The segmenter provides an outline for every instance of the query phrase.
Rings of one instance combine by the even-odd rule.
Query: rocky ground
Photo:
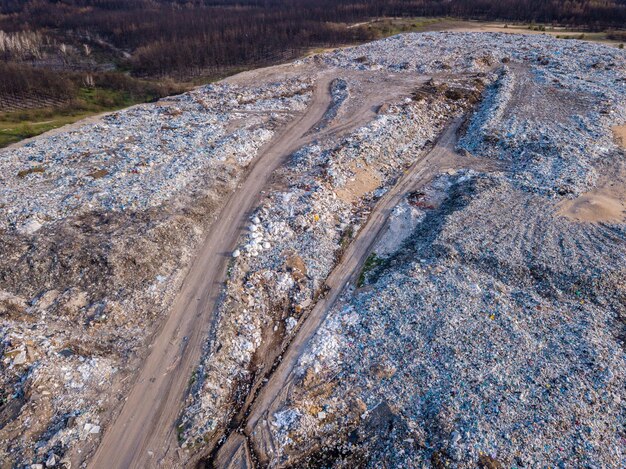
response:
[[[232,255],[216,319],[178,422],[178,436],[186,458],[207,457],[246,417],[246,412],[271,375],[275,363],[295,340],[317,301],[326,294],[326,281],[379,202],[415,162],[427,155],[446,128],[456,121],[456,154],[443,157],[426,183],[407,191],[388,217],[356,278],[327,312],[321,327],[296,364],[283,402],[261,422],[271,439],[271,451],[253,434],[246,434],[249,451],[263,464],[278,467],[619,467],[624,466],[624,316],[626,311],[625,159],[616,130],[626,122],[626,53],[608,46],[536,36],[471,33],[409,34],[311,57],[287,66],[279,80],[260,72],[254,85],[233,80],[108,116],[101,121],[0,153],[0,294],[2,371],[0,375],[0,457],[10,467],[37,464],[58,468],[82,451],[89,455],[126,391],[151,336],[172,303],[200,241],[263,147],[309,105],[316,76],[332,76],[330,107],[266,189]]]

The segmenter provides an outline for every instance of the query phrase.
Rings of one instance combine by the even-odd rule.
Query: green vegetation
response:
[[[197,370],[194,370],[189,380],[188,385],[189,387],[193,386],[196,382],[198,377],[198,373]]]
[[[346,230],[341,237],[340,242],[340,248],[341,252],[345,251],[352,240],[354,236],[354,228],[351,224]]]
[[[181,444],[184,440],[184,425],[182,424],[180,424],[176,426],[177,439]]]
[[[90,116],[122,109],[140,103],[153,101],[161,97],[182,92],[194,86],[186,83],[180,84],[170,82],[160,83],[144,80],[134,79],[121,74],[108,73],[97,77],[95,87],[81,87],[77,89],[72,99],[62,106],[20,110],[0,113],[0,148],[22,140],[77,121]]]
[[[357,283],[357,287],[361,287],[366,283],[368,273],[369,273],[378,267],[383,264],[384,260],[376,255],[375,253],[371,253],[366,260],[364,264],[358,279]]]
[[[378,39],[391,36],[402,33],[413,32],[421,32],[433,29],[437,29],[437,25],[442,23],[449,18],[436,18],[414,17],[412,18],[391,18],[377,19],[366,24],[366,29],[372,33],[374,37]]]

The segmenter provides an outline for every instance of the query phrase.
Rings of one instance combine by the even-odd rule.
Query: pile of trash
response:
[[[264,192],[232,257],[213,332],[194,376],[179,427],[181,443],[190,452],[215,445],[254,387],[260,384],[325,290],[324,282],[377,203],[415,161],[429,150],[451,120],[469,113],[459,130],[458,154],[447,155],[456,168],[469,168],[480,157],[503,169],[493,172],[464,169],[443,171],[424,187],[414,187],[394,210],[358,281],[334,306],[298,366],[298,378],[283,408],[268,419],[278,458],[270,464],[347,466],[466,467],[623,466],[624,388],[623,322],[626,234],[623,223],[580,223],[558,216],[557,202],[589,190],[625,158],[613,140],[610,127],[626,122],[626,53],[608,46],[542,36],[470,33],[408,34],[308,58],[284,67],[279,81],[260,71],[253,86],[221,81],[186,94],[116,112],[93,123],[38,138],[0,154],[0,460],[18,466],[63,467],[92,453],[147,349],[145,341],[168,312],[207,228],[265,145],[311,104],[315,80],[332,75],[330,107]],[[369,89],[377,100],[394,85],[394,101],[372,107],[366,97]]]
[[[97,123],[84,125],[74,130],[36,139],[19,148],[3,151],[0,167],[0,184],[3,188],[0,200],[5,214],[0,221],[0,228],[31,234],[42,226],[67,217],[91,211],[113,211],[144,210],[156,207],[179,194],[197,189],[199,174],[218,174],[228,167],[243,168],[253,159],[258,149],[272,138],[275,129],[290,113],[303,111],[311,96],[311,83],[305,79],[271,84],[261,89],[249,89],[227,84],[209,85],[183,95],[162,100],[155,104],[140,105],[107,116]]]
[[[520,35],[501,33],[422,33],[400,35],[353,48],[343,49],[307,60],[317,60],[332,66],[360,70],[387,70],[391,72],[446,73],[453,77],[470,72],[487,72],[504,64],[505,68],[482,104],[481,111],[475,114],[466,137],[458,147],[475,155],[509,159],[515,163],[517,184],[524,189],[551,195],[577,195],[595,185],[597,177],[594,167],[609,157],[612,135],[608,129],[612,123],[626,121],[626,81],[624,77],[624,51],[617,48],[585,41],[557,40],[547,35]],[[506,107],[518,109],[513,113],[501,114]]]
[[[622,441],[625,364],[619,318],[624,309],[625,227],[585,226],[556,217],[539,197],[516,189],[504,176],[462,172],[454,177],[440,206],[418,209],[424,212],[409,237],[360,290],[348,291],[332,310],[298,366],[300,378],[285,407],[279,410],[268,423],[280,450],[276,461],[323,461],[336,466],[352,467],[356,461],[407,467],[438,466],[474,467],[491,462],[491,467],[618,467],[624,459]],[[430,187],[425,192],[438,192],[440,188]]]
[[[238,411],[252,384],[261,379],[274,362],[267,357],[277,357],[297,326],[323,290],[325,280],[339,259],[343,250],[358,232],[374,204],[421,152],[427,149],[447,123],[469,105],[466,101],[453,101],[440,94],[425,100],[402,99],[400,103],[388,106],[372,122],[343,136],[320,139],[294,153],[288,164],[275,175],[279,189],[269,192],[251,218],[247,231],[233,255],[215,335],[208,344],[202,364],[194,374],[194,381],[180,429],[184,447],[215,438],[226,427],[229,418]],[[337,87],[342,92],[346,87],[342,78]],[[322,128],[333,122],[331,116]]]
[[[408,196],[394,209],[387,229],[365,264],[359,285],[347,290],[331,310],[297,367],[297,378],[264,428],[272,435],[271,465],[343,467],[386,465],[396,467],[622,467],[625,457],[623,441],[626,364],[623,347],[626,288],[626,228],[623,222],[586,223],[572,221],[558,214],[557,201],[593,188],[600,173],[614,175],[614,186],[625,183],[617,177],[625,155],[612,138],[611,127],[626,121],[624,102],[626,53],[603,45],[534,36],[432,33],[400,36],[320,57],[333,65],[361,70],[386,68],[395,72],[450,70],[450,74],[486,69],[499,63],[498,77],[463,130],[458,148],[465,157],[480,156],[507,162],[506,171],[489,174],[466,170],[442,175]],[[476,58],[474,51],[485,51],[485,58]]]
[[[311,80],[305,77],[247,87],[224,83],[202,87],[185,94],[111,114],[97,122],[33,140],[20,147],[3,150],[0,159],[0,314],[0,406],[0,460],[60,467],[98,443],[102,428],[124,391],[145,347],[145,341],[167,312],[209,224],[263,145],[282,127],[304,110],[311,97]]]
[[[459,143],[459,148],[473,154],[512,162],[517,184],[524,189],[554,196],[572,195],[577,196],[595,186],[598,174],[595,168],[602,162],[610,159],[613,148],[613,135],[607,131],[617,118],[626,118],[626,107],[620,103],[618,96],[626,94],[626,83],[615,85],[598,97],[593,89],[571,91],[562,83],[560,77],[550,70],[531,70],[518,65],[503,68],[499,78],[491,88],[480,109],[472,118],[465,136]]]

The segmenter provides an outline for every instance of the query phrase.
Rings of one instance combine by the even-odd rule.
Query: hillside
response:
[[[48,467],[347,467],[619,467],[624,460],[624,314],[626,310],[626,146],[626,52],[616,47],[543,35],[432,32],[400,35],[362,45],[321,53],[286,64],[244,72],[182,94],[113,113],[0,152],[0,443],[0,460],[19,467],[36,463]]]

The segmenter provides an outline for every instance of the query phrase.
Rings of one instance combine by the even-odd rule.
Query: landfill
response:
[[[265,421],[274,446],[269,467],[624,467],[624,453],[626,241],[623,194],[626,150],[614,137],[613,128],[626,122],[626,52],[606,45],[534,35],[482,33],[403,34],[372,43],[318,54],[281,67],[279,75],[260,71],[251,85],[228,79],[181,95],[124,110],[0,151],[0,459],[15,467],[69,467],[72,460],[86,464],[115,415],[148,349],[149,341],[167,314],[200,245],[224,205],[273,138],[308,108],[318,76],[331,75],[331,105],[262,193],[229,259],[227,276],[201,362],[194,371],[177,426],[181,454],[191,458],[209,455],[225,438],[247,404],[264,384],[327,288],[325,282],[380,201],[419,159],[426,157],[453,122],[459,122],[454,151],[422,186],[412,188],[390,212],[359,274],[330,309],[299,362],[285,402]],[[563,206],[583,199],[592,200],[593,222]],[[367,101],[370,92],[384,97],[384,103]]]
[[[2,212],[0,219],[0,349],[1,353],[0,394],[3,409],[0,421],[0,460],[60,467],[69,466],[71,458],[98,443],[102,425],[122,397],[110,389],[124,389],[145,352],[147,340],[169,308],[207,228],[258,152],[285,122],[305,108],[311,95],[311,82],[305,79],[265,83],[254,89],[223,83],[206,86],[182,95],[116,112],[92,123],[32,140],[16,148],[3,150],[0,156],[0,205]]]

